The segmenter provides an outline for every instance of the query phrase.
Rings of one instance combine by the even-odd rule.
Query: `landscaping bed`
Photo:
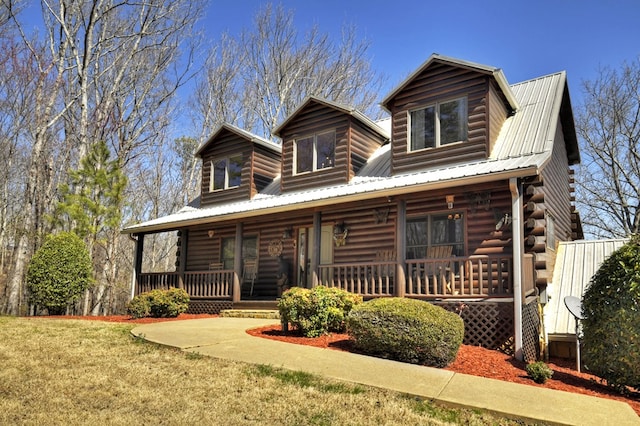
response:
[[[547,363],[554,373],[552,377],[543,384],[537,384],[528,377],[524,369],[525,364],[516,360],[512,357],[498,351],[472,346],[462,345],[454,362],[444,369],[455,372],[551,389],[577,393],[617,400],[628,403],[640,416],[640,394],[635,393],[625,397],[610,390],[600,383],[597,377],[584,372],[579,373],[575,369],[575,361],[554,358]],[[314,338],[303,337],[292,331],[284,334],[279,324],[253,329],[246,331],[253,336],[286,342],[336,350],[356,352],[347,334],[334,333]],[[198,314],[182,314],[175,318],[146,318],[134,319],[126,315],[104,316],[59,316],[53,317],[59,319],[65,318],[71,319],[94,320],[135,324],[144,324],[165,321],[208,318],[214,318],[218,315]]]

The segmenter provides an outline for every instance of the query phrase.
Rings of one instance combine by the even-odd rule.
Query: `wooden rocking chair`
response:
[[[250,260],[246,260],[244,261],[242,281],[242,287],[246,283],[251,283],[250,292],[250,296],[254,295],[253,294],[255,280],[257,276],[257,260],[254,259]]]

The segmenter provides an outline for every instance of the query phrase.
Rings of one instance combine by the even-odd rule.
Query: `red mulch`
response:
[[[444,369],[451,371],[523,384],[617,400],[628,403],[636,413],[640,416],[640,393],[633,393],[626,398],[602,385],[597,377],[587,373],[578,373],[575,369],[575,362],[571,360],[552,359],[547,363],[554,372],[553,376],[544,384],[537,384],[530,379],[524,369],[525,364],[516,360],[512,357],[497,351],[478,347],[462,345],[454,362]],[[348,335],[336,333],[315,338],[308,338],[297,335],[295,331],[285,334],[281,329],[280,325],[272,325],[246,331],[252,336],[336,350],[356,352]],[[58,316],[49,318],[79,319],[140,324],[169,321],[218,317],[217,315],[199,314],[181,314],[176,318],[148,318],[134,319],[125,315],[88,317],[82,316]]]
[[[462,345],[455,360],[445,369],[455,372],[523,384],[617,400],[628,403],[636,413],[640,416],[640,393],[635,393],[626,398],[599,383],[600,378],[584,372],[580,373],[575,370],[575,360],[552,359],[547,363],[554,372],[552,377],[544,384],[537,384],[530,379],[524,369],[525,364],[516,360],[510,356],[497,351],[473,346]],[[286,335],[278,324],[246,331],[253,336],[260,337],[292,343],[332,349],[356,352],[347,334],[335,334],[327,335],[316,338],[306,338],[291,332]]]

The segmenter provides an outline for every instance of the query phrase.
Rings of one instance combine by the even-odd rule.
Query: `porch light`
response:
[[[286,240],[292,238],[292,228],[290,227],[286,228],[285,228],[282,235],[282,240]]]
[[[446,201],[448,209],[453,209],[454,207],[454,195],[447,195],[446,197]]]
[[[208,230],[208,237],[211,238],[215,235],[215,231],[213,230]]]

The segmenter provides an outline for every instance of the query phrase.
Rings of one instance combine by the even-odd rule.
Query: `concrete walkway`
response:
[[[131,330],[134,335],[149,341],[213,357],[307,372],[335,379],[392,390],[432,400],[443,405],[482,409],[507,417],[554,424],[569,425],[640,425],[640,419],[628,404],[616,401],[466,375],[445,370],[420,366],[338,351],[285,343],[251,336],[244,332],[248,329],[277,323],[272,319],[234,318],[212,318],[205,319],[165,322],[141,325]]]

